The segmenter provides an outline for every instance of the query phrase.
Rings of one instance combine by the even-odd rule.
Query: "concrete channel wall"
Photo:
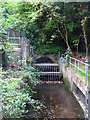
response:
[[[82,77],[77,76],[74,72],[70,67],[66,67],[66,65],[62,63],[61,62],[61,67],[63,74],[63,76],[64,80],[68,80],[70,84],[70,87],[71,91],[78,101],[83,110],[84,110],[85,114],[88,114],[87,115],[89,119],[90,120],[90,88],[88,88],[89,90],[88,95],[88,99],[87,97],[88,101],[88,105],[86,107],[85,100],[86,102],[85,91],[85,84],[81,78]],[[86,113],[86,108],[88,112]]]
[[[81,106],[84,111],[85,111],[85,85],[82,81],[82,79],[77,76],[70,68],[71,67],[67,67],[63,64],[61,65],[62,69],[63,75],[64,80],[68,80],[70,84],[70,87],[71,91],[77,99]]]
[[[85,94],[85,84],[82,80],[82,78],[76,75],[73,71],[73,70],[70,69],[70,67],[66,67],[65,65],[62,65],[62,70],[64,78],[69,80],[70,84],[70,86],[71,84],[73,88],[73,83],[76,85],[83,94],[84,96]]]

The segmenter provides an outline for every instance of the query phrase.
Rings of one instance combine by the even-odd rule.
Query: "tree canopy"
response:
[[[19,3],[11,2],[6,2],[2,4],[2,14],[3,12],[2,19],[2,28],[6,31],[12,28],[15,29],[20,30],[22,35],[24,34],[29,40],[32,45],[36,46],[36,48],[40,47],[42,45],[54,45],[58,47],[63,45],[63,50],[67,48],[68,48],[72,51],[74,51],[78,46],[80,49],[79,43],[81,46],[85,46],[84,36],[83,30],[82,28],[82,24],[84,21],[86,15],[89,20],[88,7],[88,3],[79,3],[81,2],[73,3],[75,2],[69,3],[60,2],[50,3],[43,3],[39,2],[35,3],[27,2],[17,2]],[[89,45],[89,41],[87,38],[87,42]],[[85,49],[85,47],[81,50],[84,51]],[[86,29],[85,32],[87,33]]]

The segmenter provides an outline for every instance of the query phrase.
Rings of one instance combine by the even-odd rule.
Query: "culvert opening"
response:
[[[40,58],[39,58],[36,60],[35,67],[37,71],[38,76],[38,80],[39,79],[42,81],[61,81],[59,82],[63,81],[63,75],[60,68],[60,65],[55,63],[54,62],[53,60],[47,57],[42,57]]]

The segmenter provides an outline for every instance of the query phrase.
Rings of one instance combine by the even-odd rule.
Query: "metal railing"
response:
[[[67,65],[71,68],[72,68],[72,69],[76,75],[77,75],[82,78],[84,83],[88,85],[90,82],[90,67],[89,69],[90,65],[89,64],[81,61],[75,58],[71,57],[70,56],[68,60],[70,61],[67,61],[67,55],[66,57],[63,53],[63,55],[61,55],[60,59],[62,63],[66,64]]]
[[[70,68],[76,76],[78,76],[79,79],[77,80],[79,80],[80,78],[85,88],[85,93],[84,95],[82,91],[79,87],[80,92],[81,91],[85,98],[85,102],[84,100],[85,104],[85,118],[88,118],[88,87],[90,84],[90,65],[87,63],[81,61],[75,58],[67,56],[68,55],[62,54],[64,55],[61,55],[60,59],[61,63],[65,64],[66,66],[70,67]],[[78,87],[77,83],[78,85],[78,81],[77,81],[76,86]]]

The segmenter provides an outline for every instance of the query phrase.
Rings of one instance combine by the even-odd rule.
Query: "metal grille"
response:
[[[54,64],[46,63],[42,63],[40,64],[34,64],[35,70],[36,68],[36,73],[37,75],[39,80],[46,81],[62,81],[63,79],[63,75],[61,71],[61,66],[58,65],[60,64],[56,64],[52,63]]]

